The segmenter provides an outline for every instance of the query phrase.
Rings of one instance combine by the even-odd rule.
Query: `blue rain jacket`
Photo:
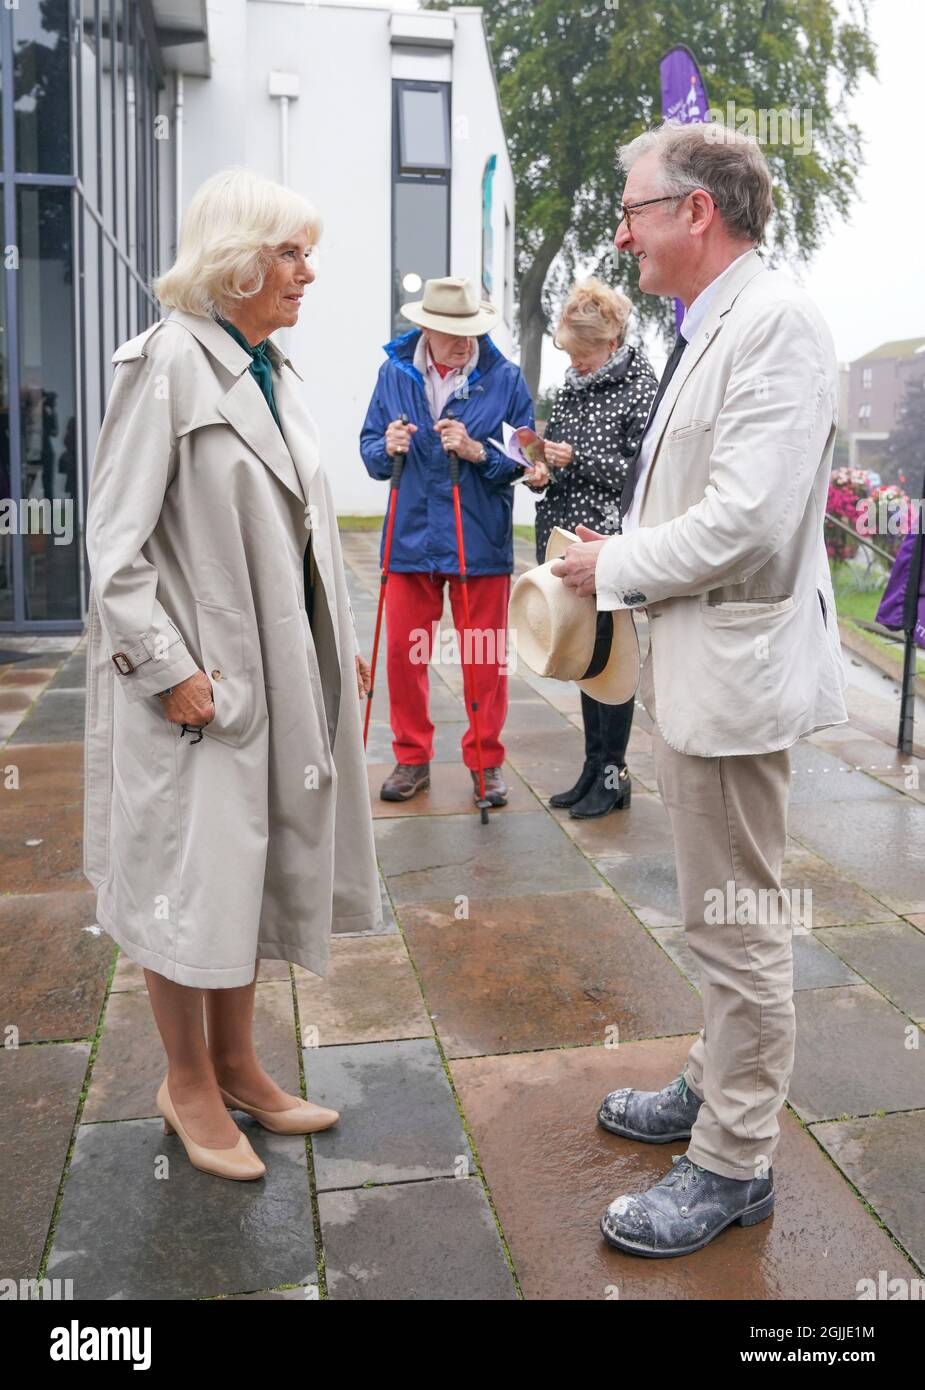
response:
[[[404,412],[417,427],[400,480],[389,570],[418,573],[459,573],[456,531],[447,455],[434,428],[422,377],[412,361],[421,331],[417,327],[385,345],[387,360],[382,364],[360,437],[360,449],[367,471],[375,479],[389,480],[394,463],[385,450],[386,426]],[[488,443],[489,437],[502,440],[502,421],[516,427],[535,424],[533,401],[520,371],[485,335],[480,337],[478,363],[468,379],[468,398],[451,396],[443,412],[460,420],[472,439],[484,444],[489,458],[481,465],[460,459],[460,501],[467,573],[475,576],[513,573],[513,480],[524,471]],[[384,554],[385,525],[380,545],[380,565]]]

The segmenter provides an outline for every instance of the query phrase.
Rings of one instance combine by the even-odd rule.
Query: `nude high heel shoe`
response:
[[[158,1091],[156,1101],[157,1109],[163,1117],[165,1134],[178,1134],[192,1165],[205,1172],[234,1180],[252,1180],[265,1176],[266,1166],[254,1151],[246,1135],[241,1131],[237,1144],[233,1147],[218,1149],[205,1147],[196,1143],[184,1128],[172,1103],[165,1078]]]
[[[244,1103],[219,1086],[219,1090],[227,1106],[249,1114],[270,1131],[280,1134],[305,1134],[318,1132],[334,1125],[340,1117],[339,1112],[301,1099],[296,1107],[280,1111],[265,1110]]]

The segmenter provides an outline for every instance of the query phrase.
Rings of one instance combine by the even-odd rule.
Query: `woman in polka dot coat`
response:
[[[600,533],[612,534],[620,529],[620,498],[628,467],[635,454],[659,383],[647,359],[638,348],[624,343],[625,328],[632,306],[628,299],[599,280],[591,279],[573,290],[562,311],[555,342],[570,355],[571,363],[555,401],[544,437],[546,464],[531,487],[544,493],[536,509],[537,563],[544,563],[548,537],[555,525],[574,531],[579,522]],[[550,798],[551,805],[569,808],[570,815],[579,819],[601,815],[630,804],[630,780],[624,759],[632,721],[634,699],[616,707],[602,704],[581,693],[585,738],[585,764],[575,786]]]

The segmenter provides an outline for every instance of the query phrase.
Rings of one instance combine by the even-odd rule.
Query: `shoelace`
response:
[[[663,1179],[664,1185],[673,1185],[675,1180],[679,1178],[679,1186],[685,1191],[696,1179],[693,1173],[702,1174],[706,1171],[685,1155],[672,1155],[673,1168]]]

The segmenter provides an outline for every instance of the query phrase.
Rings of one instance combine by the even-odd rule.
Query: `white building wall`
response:
[[[493,199],[494,302],[503,309],[504,255],[512,272],[513,184],[480,10],[454,10],[454,49],[393,46],[390,42],[391,9],[345,4],[304,3],[300,0],[209,0],[211,77],[184,79],[183,198],[185,206],[198,186],[216,170],[238,163],[274,178],[281,178],[280,103],[267,94],[271,70],[298,74],[301,94],[289,104],[289,185],[315,203],[324,221],[317,278],[304,299],[299,325],[276,335],[305,380],[306,401],[321,431],[324,459],[340,513],[383,513],[387,485],[369,478],[359,455],[358,436],[390,333],[392,77],[446,80],[452,74],[451,272],[481,281],[481,180],[487,156],[497,154]],[[503,352],[512,351],[511,324],[503,323],[492,337]],[[505,206],[512,225],[506,248],[504,230]]]

